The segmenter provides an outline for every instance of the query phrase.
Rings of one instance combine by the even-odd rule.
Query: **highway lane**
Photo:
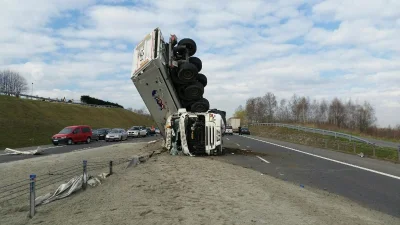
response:
[[[243,149],[250,149],[254,152],[264,153],[261,159],[254,156],[232,155],[228,155],[222,159],[232,163],[253,169],[265,174],[294,183],[298,185],[302,185],[306,188],[309,186],[320,189],[346,197],[367,207],[398,217],[400,217],[400,177],[395,175],[391,177],[357,168],[347,165],[292,150],[256,140],[250,139],[245,136],[225,136],[225,141],[228,145]],[[339,160],[341,156],[336,152],[332,152],[330,159]],[[318,152],[313,149],[313,154],[318,156]],[[338,159],[333,155],[338,154]],[[350,164],[356,166],[358,165]]]
[[[41,147],[45,149],[43,154],[39,155],[0,155],[0,163],[4,163],[14,161],[27,159],[31,158],[40,157],[53,154],[60,154],[69,152],[78,151],[94,148],[111,145],[119,143],[127,143],[142,142],[146,142],[159,139],[162,137],[160,136],[150,136],[143,138],[128,138],[128,140],[120,142],[106,142],[103,140],[95,141],[88,144],[80,143],[72,145],[46,146]],[[31,147],[27,148],[17,149],[19,150],[29,150],[36,149],[36,147]]]

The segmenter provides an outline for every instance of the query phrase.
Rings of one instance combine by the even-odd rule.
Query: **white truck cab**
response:
[[[166,142],[165,147],[173,154],[178,154],[181,152],[186,155],[192,156],[201,155],[219,155],[224,154],[223,147],[222,149],[223,141],[222,136],[225,125],[222,116],[219,114],[210,112],[202,113],[196,113],[188,112],[183,108],[169,117],[167,121],[166,130]]]

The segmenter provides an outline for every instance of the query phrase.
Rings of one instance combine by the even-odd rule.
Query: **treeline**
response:
[[[94,98],[86,95],[82,95],[84,96],[81,96],[80,100],[82,103],[98,105],[106,105],[113,106],[121,108],[123,108],[123,106],[119,105],[120,104],[110,102],[108,101],[104,101],[100,99]]]
[[[7,95],[16,94],[20,94],[26,92],[28,89],[28,87],[26,79],[17,72],[9,70],[2,70],[4,71],[0,71],[0,92],[3,92],[9,94]]]
[[[362,133],[366,133],[371,135],[392,138],[398,138],[400,135],[400,125],[395,128],[377,128],[375,124],[377,120],[375,114],[375,109],[369,102],[365,101],[361,104],[351,100],[345,101],[341,100],[336,97],[330,101],[322,100],[319,101],[305,96],[299,96],[295,94],[289,99],[278,99],[273,93],[269,92],[263,96],[250,98],[246,102],[245,106],[239,106],[236,111],[234,116],[244,119],[246,123],[271,123],[275,122],[288,123],[314,124],[318,127],[325,127],[341,129],[356,130]]]

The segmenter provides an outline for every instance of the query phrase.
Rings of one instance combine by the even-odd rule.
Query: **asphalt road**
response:
[[[94,148],[110,145],[118,143],[127,143],[142,142],[146,142],[158,139],[162,137],[159,135],[157,136],[151,136],[143,138],[128,138],[128,140],[120,142],[106,142],[103,140],[95,141],[88,144],[82,143],[71,145],[58,145],[60,146],[48,145],[40,146],[40,148],[44,149],[44,153],[40,155],[6,155],[2,152],[0,152],[0,163],[4,163],[18,160],[22,160],[30,158],[40,157],[52,154],[60,154],[75,151],[79,151]],[[26,148],[17,149],[23,151],[36,149],[38,147],[28,147]]]
[[[241,149],[249,149],[255,152],[263,153],[263,156],[247,155],[228,155],[220,159],[255,170],[296,184],[301,188],[311,187],[320,189],[346,197],[364,206],[398,217],[400,217],[400,165],[392,163],[379,161],[327,150],[317,149],[304,146],[297,148],[293,145],[288,143],[278,142],[282,145],[290,146],[290,149],[272,144],[264,142],[266,139],[250,136],[242,136],[234,135],[225,137],[225,144],[228,146],[234,146]],[[374,171],[368,171],[369,168]]]

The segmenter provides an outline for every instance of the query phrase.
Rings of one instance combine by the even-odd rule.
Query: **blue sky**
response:
[[[160,27],[165,37],[174,32],[179,38],[190,37],[198,43],[197,56],[203,60],[203,72],[209,80],[205,95],[214,106],[225,109],[230,116],[237,106],[245,103],[247,98],[262,95],[270,90],[279,98],[288,98],[294,94],[329,100],[336,96],[344,100],[351,99],[361,101],[368,100],[375,107],[379,125],[383,126],[400,124],[400,38],[400,1],[368,0],[343,1],[335,0],[275,0],[265,1],[223,0],[219,1],[137,0],[133,1],[115,0],[49,0],[25,1],[3,0],[0,12],[0,26],[4,32],[1,37],[0,67],[18,70],[30,83],[34,81],[34,94],[49,97],[65,97],[75,99],[84,94],[116,102],[126,107],[141,108],[144,104],[129,78],[132,61],[132,49],[146,34],[156,27]]]

